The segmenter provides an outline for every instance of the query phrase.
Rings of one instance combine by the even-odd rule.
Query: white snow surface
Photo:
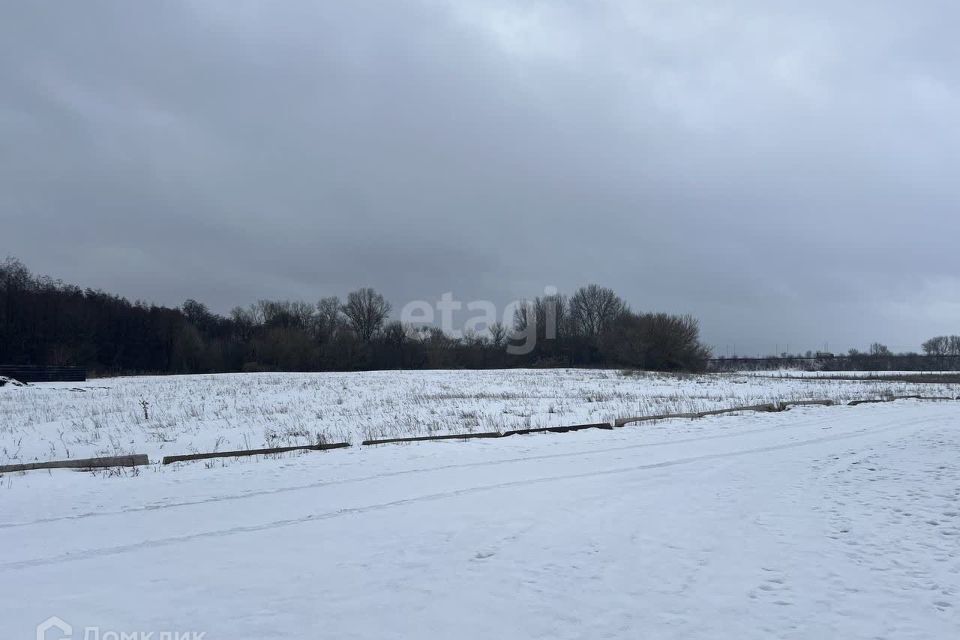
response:
[[[555,369],[549,370],[514,369],[478,371],[395,371],[352,373],[282,374],[239,374],[98,379],[82,383],[40,383],[21,388],[0,387],[0,464],[145,453],[154,461],[165,455],[300,445],[339,441],[358,443],[363,439],[490,431],[613,421],[618,418],[709,410],[780,401],[820,398],[838,401],[911,394],[960,396],[960,384],[912,384],[878,381],[771,378],[734,374],[696,375],[625,374],[614,370]]]
[[[749,375],[762,377],[783,378],[789,377],[806,378],[821,378],[828,379],[840,377],[845,378],[875,379],[895,377],[903,377],[918,378],[949,375],[957,376],[960,372],[947,370],[937,371],[896,370],[888,371],[850,370],[842,371],[820,370],[810,371],[798,369],[773,369],[769,370],[743,371],[738,373],[742,375]]]
[[[616,430],[366,447],[239,462],[225,466],[196,463],[113,478],[63,470],[4,476],[0,488],[0,638],[33,638],[36,624],[54,614],[73,625],[75,638],[87,626],[114,633],[198,631],[208,640],[290,638],[704,638],[892,638],[956,638],[960,632],[960,403],[904,401],[874,405],[795,408],[782,413],[736,415],[631,426]]]

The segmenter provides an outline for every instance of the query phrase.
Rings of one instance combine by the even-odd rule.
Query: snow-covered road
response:
[[[566,434],[344,450],[227,465],[190,464],[173,473],[149,470],[134,478],[100,478],[64,471],[4,478],[0,494],[0,638],[34,638],[36,624],[53,614],[73,624],[75,638],[87,627],[119,632],[206,631],[206,638],[663,638],[951,638],[960,635],[960,406],[954,403],[903,402],[855,407],[805,407],[778,414],[752,414]]]

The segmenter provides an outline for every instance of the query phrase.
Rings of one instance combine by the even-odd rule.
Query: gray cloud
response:
[[[317,298],[372,284],[396,305],[453,291],[460,299],[487,298],[501,303],[555,286],[568,291],[591,280],[613,286],[637,308],[695,313],[720,353],[735,343],[740,351],[862,346],[876,338],[898,348],[916,348],[930,334],[960,330],[960,281],[955,254],[960,194],[952,174],[959,153],[957,42],[950,30],[960,11],[949,3],[829,2],[674,2],[458,3],[437,0],[414,3],[217,3],[36,2],[7,6],[0,31],[0,252],[20,256],[34,271],[170,305],[195,296],[220,311],[264,297]]]

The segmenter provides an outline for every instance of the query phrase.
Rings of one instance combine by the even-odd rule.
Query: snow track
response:
[[[829,409],[805,407],[785,412],[631,427],[609,432],[359,450],[217,467],[188,466],[173,474],[149,472],[137,477],[109,480],[61,472],[20,477],[4,488],[0,544],[0,637],[32,637],[33,624],[55,614],[75,625],[117,630],[190,629],[207,632],[207,638],[336,637],[789,637],[955,637],[960,627],[954,602],[960,583],[960,476],[955,461],[960,450],[960,413],[952,403],[905,403]]]

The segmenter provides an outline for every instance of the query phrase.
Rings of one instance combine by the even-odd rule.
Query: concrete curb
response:
[[[320,451],[351,447],[350,443],[330,443],[332,444],[308,445],[231,451],[189,454],[166,456],[162,458],[162,464],[165,465],[177,462],[229,457],[243,457],[248,456],[281,453],[299,450]]]

